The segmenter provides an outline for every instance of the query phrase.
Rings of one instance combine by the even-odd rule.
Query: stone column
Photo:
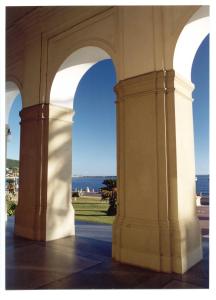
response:
[[[19,199],[15,217],[15,234],[29,239],[46,241],[64,237],[74,234],[74,213],[71,201],[71,142],[72,110],[48,104],[39,104],[23,109],[20,114],[21,119],[20,166],[19,195]]]
[[[192,103],[192,95],[193,85],[177,77],[173,70],[167,71],[162,70],[149,73],[121,81],[116,85],[117,101],[117,132],[118,139],[117,143],[118,167],[117,171],[118,179],[118,213],[113,226],[113,249],[112,254],[115,259],[119,261],[163,272],[170,272],[183,273],[202,258],[200,227],[196,216],[195,197],[195,181]]]

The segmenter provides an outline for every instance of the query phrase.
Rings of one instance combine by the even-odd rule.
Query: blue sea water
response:
[[[102,183],[105,179],[109,179],[109,178],[113,179],[117,178],[115,176],[111,176],[105,177],[97,176],[99,177],[73,177],[72,182],[72,186],[73,190],[80,190],[80,189],[84,190],[88,187],[92,192],[93,188],[96,193],[103,185]],[[196,193],[198,194],[202,193],[202,195],[209,195],[209,175],[197,175],[196,186]]]
[[[93,191],[98,192],[100,188],[104,187],[103,182],[106,179],[116,179],[116,176],[110,176],[102,177],[104,176],[99,176],[97,177],[73,177],[72,180],[72,189],[75,190],[86,190],[87,186],[90,190],[90,191],[95,190]]]
[[[200,195],[201,192],[203,196],[204,195],[209,195],[209,175],[197,175],[196,178],[197,176],[196,187],[196,191],[197,195]]]

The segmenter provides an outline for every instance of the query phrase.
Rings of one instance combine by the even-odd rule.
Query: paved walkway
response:
[[[209,272],[208,259],[208,236],[203,237],[204,259],[183,275],[160,273],[116,262],[112,260],[111,255],[112,237],[110,225],[102,225],[80,222],[76,222],[76,237],[69,237],[49,242],[38,242],[26,240],[13,235],[14,217],[9,217],[7,222],[6,261],[6,289],[111,289],[183,289],[187,288],[191,289],[208,288],[208,276]]]

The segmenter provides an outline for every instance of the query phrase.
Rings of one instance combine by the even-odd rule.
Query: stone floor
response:
[[[116,262],[112,260],[111,255],[112,237],[110,225],[99,225],[90,223],[76,222],[76,237],[70,237],[48,242],[39,242],[31,241],[13,236],[14,217],[9,217],[7,222],[6,241],[6,290],[19,289],[25,290],[34,289],[163,289],[199,289],[208,288],[209,282],[209,258],[208,234],[203,235],[203,241],[204,259],[183,275],[160,273]]]

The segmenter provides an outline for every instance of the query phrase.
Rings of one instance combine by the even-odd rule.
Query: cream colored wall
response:
[[[24,57],[24,74],[23,79],[24,83],[23,88],[23,107],[27,107],[36,104],[40,103],[40,99],[41,77],[41,42],[40,35],[39,35],[32,41],[28,41],[28,43],[26,43]]]
[[[164,7],[154,6],[119,7],[61,7],[57,8],[47,7],[42,7],[35,10],[23,19],[19,20],[14,26],[9,28],[7,32],[7,76],[15,76],[21,83],[25,82],[23,89],[23,106],[25,107],[39,103],[48,103],[52,82],[57,71],[60,66],[69,55],[79,48],[86,46],[95,46],[101,48],[107,52],[113,60],[116,70],[118,80],[124,79],[149,72],[153,70],[159,70],[163,68],[172,69],[173,55],[178,36],[186,23],[199,6],[162,6]]]
[[[173,68],[173,56],[175,47],[178,37],[186,22],[199,7],[199,6],[147,6],[137,7],[122,7],[118,9],[119,30],[122,32],[118,47],[119,51],[119,74],[120,72],[119,79],[124,79],[153,71],[164,69],[168,70]]]
[[[78,49],[88,46],[92,46],[100,48],[106,52],[113,60],[114,65],[116,65],[116,50],[115,43],[117,39],[116,30],[116,15],[113,9],[109,9],[111,10],[106,11],[100,15],[97,15],[86,21],[81,24],[79,24],[58,35],[51,38],[49,43],[48,54],[49,52],[48,63],[48,72],[47,85],[46,96],[49,100],[50,91],[53,80],[56,73],[65,60]],[[116,69],[117,74],[119,69]]]
[[[24,66],[24,61],[25,39],[25,35],[23,29],[19,26],[15,26],[7,30],[6,35],[6,81],[13,81],[14,83],[18,85],[19,89],[21,89],[23,84]]]
[[[40,103],[45,103],[49,102],[49,98],[52,81],[58,69],[63,62],[73,51],[82,46],[98,44],[100,45],[104,43],[103,38],[105,31],[110,31],[114,30],[113,26],[107,19],[106,11],[109,11],[109,7],[95,7],[62,7],[56,8],[44,7],[40,7],[29,14],[24,18],[19,20],[7,29],[7,50],[6,71],[7,79],[15,78],[23,84],[23,107],[34,105]],[[58,45],[62,44],[60,51],[56,45],[56,41],[66,37],[71,31],[75,33],[75,40],[71,39],[67,45],[62,40]],[[107,45],[104,47],[110,51],[109,47],[112,37],[109,33],[104,35],[107,36]],[[105,26],[98,25],[100,18],[104,19]],[[89,36],[84,33],[93,30],[90,40],[88,40]]]
[[[124,54],[123,69],[123,73],[120,78],[123,79],[131,77],[151,71],[154,69],[154,56],[152,55],[153,37],[152,6],[140,8],[141,7],[124,7],[121,9],[119,9],[119,13],[122,14],[122,24],[121,24],[123,31],[123,42],[121,50],[122,50]],[[149,59],[145,59],[146,56]]]

